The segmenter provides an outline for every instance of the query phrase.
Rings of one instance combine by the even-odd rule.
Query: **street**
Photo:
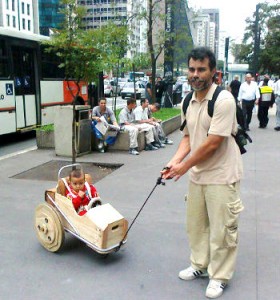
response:
[[[140,300],[164,300],[205,299],[205,289],[208,283],[207,278],[186,282],[178,278],[178,272],[188,266],[190,253],[185,231],[185,195],[187,191],[187,176],[182,177],[178,182],[167,181],[165,186],[157,186],[129,233],[126,245],[118,252],[110,254],[107,258],[99,255],[84,244],[68,234],[62,251],[56,254],[46,251],[38,242],[34,227],[34,215],[36,206],[44,202],[44,191],[55,186],[57,181],[42,180],[45,164],[57,160],[69,162],[69,157],[57,157],[53,149],[45,150],[38,149],[30,151],[1,160],[0,241],[1,245],[0,298],[7,300],[47,299]],[[267,129],[259,129],[256,117],[254,114],[250,134],[254,142],[246,147],[248,152],[243,156],[245,174],[241,184],[241,195],[245,208],[240,217],[240,244],[236,272],[221,300],[275,300],[278,291],[280,227],[279,217],[280,207],[279,195],[280,189],[278,177],[280,162],[279,150],[280,146],[279,132],[274,131],[275,117],[270,115],[270,121]],[[95,184],[104,203],[109,203],[115,208],[131,223],[156,183],[160,171],[176,150],[182,134],[177,130],[169,136],[175,143],[157,151],[142,151],[139,156],[128,155],[127,151],[109,151],[105,153],[93,152],[78,158],[78,162],[118,164],[122,166]],[[29,177],[30,170],[43,172],[36,179]]]

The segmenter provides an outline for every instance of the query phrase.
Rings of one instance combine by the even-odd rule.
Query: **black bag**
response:
[[[247,140],[251,143],[252,143],[252,139],[250,137],[246,132],[245,127],[245,122],[242,110],[239,105],[236,104],[236,116],[238,125],[238,129],[236,134],[234,135],[232,134],[240,150],[241,154],[242,154],[246,153],[246,149],[243,147],[247,145]],[[208,114],[211,118],[213,117],[215,101],[216,101],[219,94],[223,89],[221,87],[217,86],[212,98],[208,103]],[[184,98],[182,107],[184,115],[185,115],[191,99],[192,99],[193,91],[192,91]],[[181,125],[180,130],[182,131],[186,125],[186,120],[184,120],[184,121]]]

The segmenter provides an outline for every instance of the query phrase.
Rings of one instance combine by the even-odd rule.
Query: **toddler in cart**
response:
[[[82,170],[78,169],[70,171],[69,178],[69,185],[66,180],[63,180],[66,188],[65,196],[72,201],[74,207],[77,212],[80,216],[84,215],[88,210],[88,205],[91,200],[98,197],[98,199],[94,201],[93,207],[101,204],[101,202],[97,191],[93,184],[89,184],[86,180],[85,175]]]

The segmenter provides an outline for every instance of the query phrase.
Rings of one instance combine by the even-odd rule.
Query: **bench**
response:
[[[130,147],[129,140],[129,134],[128,132],[124,132],[120,131],[118,135],[116,141],[114,145],[110,145],[109,148],[109,150],[126,150],[128,151]],[[140,132],[138,135],[138,147],[139,151],[140,151],[144,150],[145,146],[145,134],[144,132]],[[92,134],[92,150],[97,150],[98,140],[94,134]]]

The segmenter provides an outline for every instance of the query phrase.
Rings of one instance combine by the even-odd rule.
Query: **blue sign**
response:
[[[6,83],[6,95],[13,95],[13,84],[11,83]]]
[[[16,77],[15,80],[15,84],[17,88],[22,86],[21,78],[20,77]]]

